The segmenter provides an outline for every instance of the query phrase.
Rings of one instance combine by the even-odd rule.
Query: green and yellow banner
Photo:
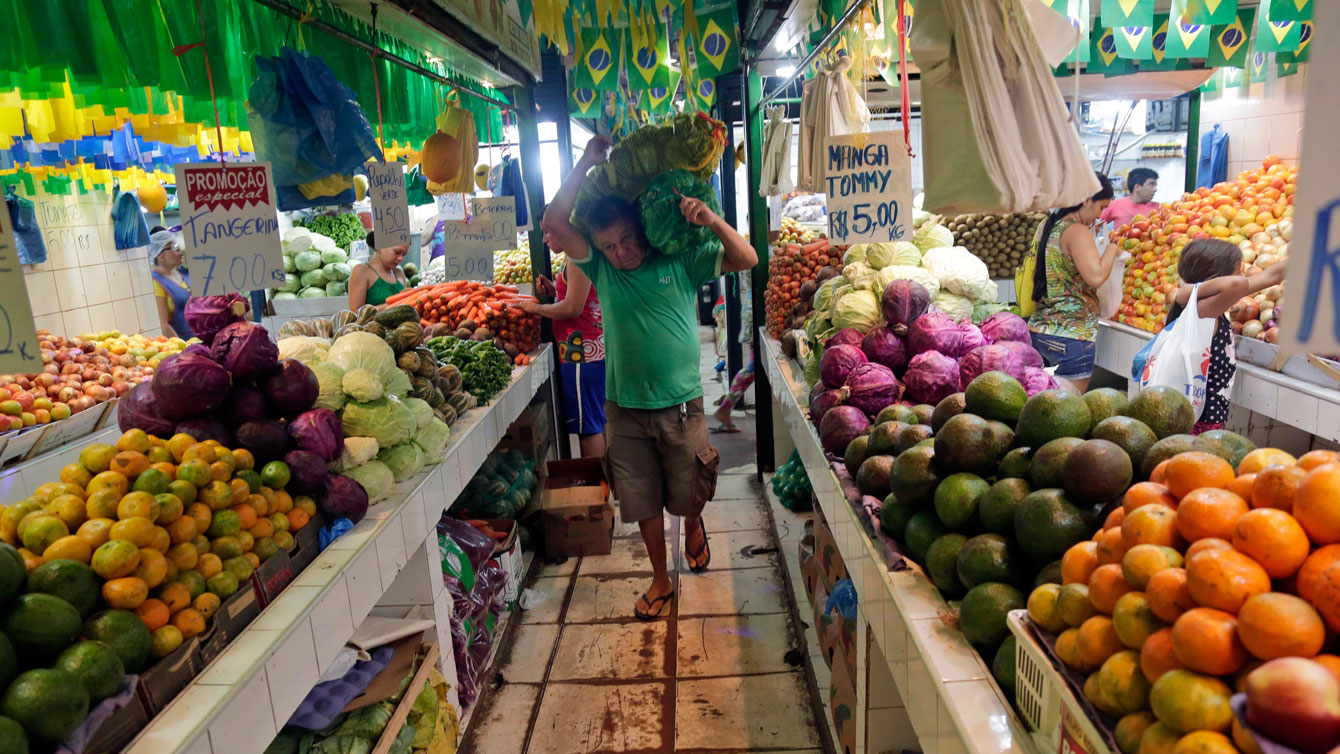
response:
[[[1102,0],[1100,11],[1100,22],[1103,27],[1119,28],[1126,27],[1149,27],[1153,26],[1154,0]]]
[[[1234,67],[1241,68],[1245,66],[1255,15],[1254,9],[1247,8],[1238,11],[1234,20],[1231,24],[1213,27],[1206,66],[1211,67]]]
[[[1130,67],[1128,62],[1118,57],[1114,30],[1110,28],[1100,28],[1094,30],[1091,40],[1091,53],[1090,60],[1085,70],[1089,73],[1102,73],[1109,76],[1118,75],[1129,72]]]
[[[640,98],[641,108],[655,115],[666,115],[672,113],[674,96],[678,89],[682,73],[675,69],[668,69],[668,85],[655,87],[642,91]]]
[[[706,80],[735,71],[739,66],[739,36],[734,3],[722,8],[696,14],[697,30],[693,35],[694,54],[699,74]]]
[[[572,86],[570,81],[569,90],[569,112],[571,116],[581,118],[595,118],[599,116],[602,97],[600,91]]]
[[[1189,23],[1178,18],[1177,13],[1171,13],[1165,45],[1165,53],[1167,57],[1176,59],[1195,58],[1206,58],[1210,52],[1211,29],[1209,25]]]
[[[664,28],[650,13],[639,16],[632,16],[626,40],[625,58],[629,89],[633,91],[643,91],[657,87],[664,88],[669,85],[669,58],[668,41]]]
[[[619,82],[619,60],[623,45],[624,29],[580,26],[577,30],[581,45],[575,67],[575,85],[579,88],[601,91],[617,91]]]
[[[1152,58],[1152,40],[1155,30],[1150,26],[1125,26],[1113,28],[1117,56],[1131,60],[1147,60]]]
[[[1186,23],[1200,25],[1213,25],[1228,24],[1232,22],[1236,14],[1237,8],[1237,0],[1173,0],[1170,14],[1172,18]]]
[[[1268,6],[1266,18],[1270,21],[1310,21],[1312,17],[1314,0],[1271,0]],[[1263,1],[1261,6],[1265,7],[1267,3]]]

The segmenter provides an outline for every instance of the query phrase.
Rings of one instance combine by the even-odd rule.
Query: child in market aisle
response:
[[[1207,398],[1200,417],[1193,431],[1197,435],[1207,431],[1223,428],[1228,416],[1230,391],[1236,370],[1236,360],[1232,337],[1235,332],[1226,314],[1239,300],[1283,282],[1286,265],[1281,262],[1254,274],[1246,275],[1241,250],[1233,243],[1217,239],[1196,239],[1183,248],[1178,261],[1178,273],[1183,284],[1166,295],[1168,313],[1165,327],[1171,325],[1182,312],[1195,285],[1199,285],[1197,310],[1201,317],[1213,317],[1217,319],[1210,350],[1210,361],[1206,388]]]

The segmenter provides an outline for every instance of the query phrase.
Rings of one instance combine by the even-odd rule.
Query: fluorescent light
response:
[[[794,66],[789,65],[785,66],[777,68],[777,76],[784,77],[792,75],[796,70]]]
[[[788,50],[792,47],[792,43],[790,39],[779,34],[775,36],[773,45],[774,49],[780,52]]]

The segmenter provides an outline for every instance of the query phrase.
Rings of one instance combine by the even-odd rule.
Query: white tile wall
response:
[[[1301,66],[1299,74],[1281,79],[1275,76],[1274,65],[1269,65],[1267,80],[1246,86],[1203,95],[1200,126],[1202,136],[1218,123],[1229,136],[1228,175],[1230,179],[1242,171],[1260,167],[1263,159],[1272,153],[1287,161],[1296,161],[1300,150],[1304,84],[1309,66]]]

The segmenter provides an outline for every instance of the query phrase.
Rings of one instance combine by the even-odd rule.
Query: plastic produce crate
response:
[[[1016,638],[1016,672],[1015,705],[1028,728],[1038,751],[1065,754],[1114,754],[1106,742],[1106,736],[1098,730],[1064,678],[1054,665],[1028,624],[1027,611],[1021,609],[1009,612],[1007,624]]]

